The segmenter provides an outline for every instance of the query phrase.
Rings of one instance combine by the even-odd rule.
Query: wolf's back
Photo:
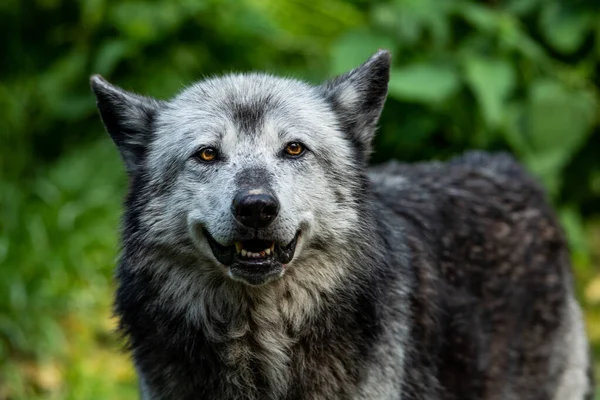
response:
[[[421,284],[415,297],[419,310],[430,314],[425,317],[416,315],[414,321],[435,321],[432,327],[417,328],[414,332],[430,332],[430,335],[415,335],[414,340],[421,343],[420,348],[437,349],[434,355],[413,354],[413,369],[432,364],[444,389],[453,394],[443,398],[470,399],[509,399],[513,398],[569,400],[582,399],[591,393],[588,352],[580,309],[573,297],[572,279],[566,242],[541,186],[510,155],[470,152],[444,163],[437,162],[408,165],[394,162],[376,167],[371,172],[373,188],[381,204],[401,218],[408,242],[424,242],[430,263],[421,263],[415,276],[428,276],[426,285]]]

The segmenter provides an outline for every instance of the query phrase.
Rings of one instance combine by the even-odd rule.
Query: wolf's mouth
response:
[[[258,239],[254,239],[235,241],[233,245],[227,246],[222,245],[215,240],[205,229],[204,233],[215,258],[222,264],[229,267],[229,275],[236,279],[242,280],[253,285],[259,285],[282,275],[285,267],[294,257],[297,242],[300,235],[299,230],[292,241],[286,244],[282,244],[275,241]]]

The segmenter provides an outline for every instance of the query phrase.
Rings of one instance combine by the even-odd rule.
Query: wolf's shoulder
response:
[[[519,181],[524,184],[536,183],[525,169],[512,155],[503,152],[493,153],[482,151],[470,151],[444,162],[436,161],[413,163],[404,163],[394,160],[374,166],[370,170],[370,176],[376,185],[381,183],[385,185],[387,181],[402,177],[406,181],[414,180],[428,182],[432,180],[449,183],[459,178],[472,174],[486,176],[490,178],[510,178],[514,181]]]
[[[373,168],[370,174],[373,194],[380,207],[386,208],[430,238],[438,246],[455,250],[460,247],[471,250],[486,247],[495,250],[486,252],[486,257],[493,258],[492,252],[507,253],[526,250],[526,245],[543,248],[553,243],[562,248],[562,233],[544,190],[537,180],[516,160],[508,154],[476,151],[467,153],[446,162],[428,162],[412,164],[392,162]]]
[[[387,212],[391,211],[398,218],[392,222],[393,226],[406,227],[407,236],[417,236],[427,249],[442,279],[464,296],[484,300],[482,307],[488,307],[487,301],[509,302],[502,294],[505,287],[524,290],[520,300],[534,302],[561,303],[564,298],[562,278],[568,269],[568,252],[564,236],[542,187],[515,159],[506,154],[493,154],[481,152],[470,152],[449,161],[414,164],[391,163],[375,168],[371,174],[375,202]],[[527,297],[533,281],[540,295],[534,299]],[[509,301],[517,301],[520,296],[512,296]],[[544,281],[549,277],[554,277],[552,281]]]
[[[471,151],[445,162],[434,161],[409,164],[393,161],[373,167],[369,174],[374,191],[379,199],[395,208],[403,203],[425,203],[443,208],[449,206],[449,199],[457,210],[463,207],[467,208],[476,204],[490,208],[500,207],[506,211],[538,206],[542,207],[546,205],[545,192],[537,180],[513,157],[506,153],[491,153],[480,151]]]

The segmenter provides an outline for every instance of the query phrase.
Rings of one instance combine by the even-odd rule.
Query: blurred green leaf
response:
[[[474,55],[465,58],[464,64],[467,82],[474,93],[480,105],[483,116],[490,127],[495,128],[499,126],[504,115],[504,107],[509,96],[516,86],[516,77],[512,66],[507,60],[486,58]]]
[[[541,180],[546,190],[552,197],[556,197],[562,185],[562,177],[560,172],[564,166],[565,160],[565,154],[559,151],[551,151],[549,152],[532,152],[523,156],[523,160],[528,169],[538,178]]]
[[[438,103],[447,99],[451,96],[456,93],[460,86],[460,81],[458,73],[452,68],[446,65],[430,63],[432,64],[415,64],[404,67],[393,68],[391,72],[389,87],[389,92],[390,96],[402,100],[430,103]]]
[[[364,30],[360,30],[351,32],[343,36],[333,45],[331,57],[331,74],[340,74],[354,68],[362,63],[379,49],[394,49],[394,43],[389,37],[377,34]]]
[[[111,18],[117,28],[128,37],[134,39],[142,41],[149,41],[167,33],[177,27],[177,26],[185,16],[182,8],[177,6],[176,2],[162,2],[150,3],[138,1],[123,1],[115,4],[111,9]]]
[[[526,157],[527,165],[541,178],[551,193],[555,194],[560,188],[561,171],[577,150],[584,144],[586,139],[591,133],[591,129],[597,115],[597,105],[593,94],[579,90],[570,90],[555,81],[541,80],[534,83],[531,88],[528,107],[528,120],[526,132],[531,151]]]
[[[105,13],[107,0],[78,0],[82,7],[81,12],[81,19],[84,24],[89,28],[94,27],[101,23]]]
[[[596,51],[596,56],[600,58],[600,16],[597,16],[595,20],[594,25],[596,26],[595,33],[595,37],[594,39],[596,46],[595,45]]]
[[[589,254],[587,238],[581,216],[573,205],[565,205],[558,210],[558,212],[561,224],[565,231],[569,242],[570,250],[580,256],[585,256]]]
[[[582,44],[591,27],[592,15],[584,12],[577,12],[573,9],[574,5],[561,1],[553,1],[545,5],[541,11],[539,24],[541,32],[551,45],[557,50],[564,53],[571,53],[578,49]]]
[[[455,11],[474,27],[482,32],[491,33],[497,30],[500,20],[500,13],[489,7],[483,4],[479,4],[474,2],[455,2]]]
[[[96,57],[94,67],[92,68],[95,73],[106,75],[110,75],[116,67],[120,61],[122,61],[127,55],[131,54],[133,47],[132,43],[128,41],[120,39],[106,41],[98,51]]]
[[[521,15],[525,15],[529,13],[534,12],[539,5],[545,1],[543,0],[506,0],[506,9],[510,12],[520,16]]]
[[[522,157],[530,153],[530,147],[525,134],[525,114],[523,102],[511,102],[506,107],[506,116],[503,127],[500,131],[509,146],[513,152]]]
[[[433,0],[397,0],[397,1],[375,4],[372,11],[373,19],[377,25],[393,33],[401,46],[413,46],[425,37],[429,37],[433,39],[430,43],[436,46],[444,46],[450,40],[451,32],[448,17],[450,10],[450,3]]]
[[[596,121],[598,109],[596,100],[593,94],[585,90],[579,89],[569,89],[556,81],[546,80],[540,80],[533,83],[530,90],[528,109],[530,121],[528,129],[530,142],[534,150],[544,153],[550,153],[554,152],[562,154],[564,158],[568,158],[584,143],[586,138],[591,134],[591,128]]]

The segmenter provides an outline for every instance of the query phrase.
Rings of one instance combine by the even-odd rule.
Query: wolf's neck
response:
[[[125,309],[117,309],[124,323],[125,330],[132,338],[135,344],[138,338],[145,343],[137,353],[148,351],[147,359],[151,359],[159,354],[180,366],[196,366],[187,373],[214,377],[215,384],[226,378],[226,382],[218,384],[221,389],[231,392],[227,398],[259,399],[266,390],[273,395],[267,398],[280,398],[295,385],[294,376],[299,368],[321,374],[310,379],[322,383],[314,392],[339,391],[343,382],[353,382],[358,372],[337,367],[344,365],[353,365],[362,352],[363,335],[375,336],[376,294],[381,291],[362,280],[368,279],[369,266],[366,261],[353,254],[335,254],[334,261],[323,256],[326,252],[322,252],[308,253],[288,270],[283,278],[263,287],[252,288],[230,280],[225,276],[209,277],[206,272],[188,265],[173,264],[173,259],[153,261],[166,263],[156,268],[161,274],[150,274],[147,268],[120,274],[119,296],[126,296],[130,293],[151,293],[144,299],[137,299]],[[331,371],[321,364],[322,356],[336,361],[330,364]],[[137,279],[137,291],[127,284]],[[214,360],[212,366],[208,366],[206,359]],[[362,276],[354,271],[362,268]],[[324,380],[321,375],[331,377]]]

